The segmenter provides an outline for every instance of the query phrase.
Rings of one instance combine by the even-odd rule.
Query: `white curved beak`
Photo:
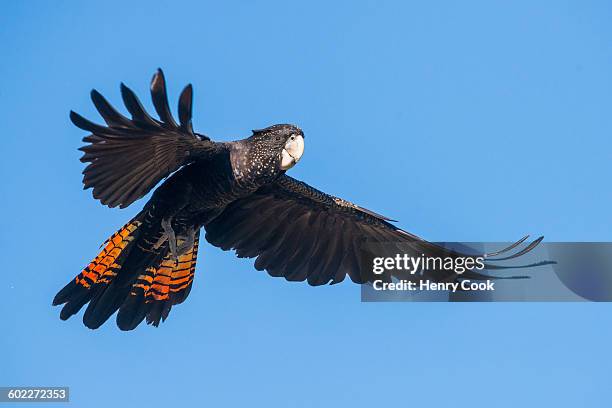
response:
[[[281,156],[281,164],[280,166],[282,170],[287,170],[294,166],[298,162],[302,156],[304,151],[304,140],[302,136],[298,135],[293,140],[289,140],[286,144],[282,151]]]

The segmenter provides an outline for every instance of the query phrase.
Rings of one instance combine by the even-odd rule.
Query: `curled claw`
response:
[[[157,250],[167,239],[171,256],[175,263],[178,259],[177,243],[176,236],[171,224],[172,222],[171,218],[167,218],[161,220],[161,225],[164,231],[164,233],[153,247]]]

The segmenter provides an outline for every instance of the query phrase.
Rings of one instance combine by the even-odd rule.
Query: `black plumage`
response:
[[[132,118],[127,118],[112,107],[100,93],[92,91],[91,98],[107,126],[96,124],[71,111],[70,117],[75,125],[91,133],[84,140],[82,161],[88,163],[83,173],[84,188],[93,188],[93,196],[109,207],[126,207],[146,194],[165,178],[140,213],[108,240],[102,252],[79,275],[57,294],[53,304],[65,304],[60,317],[67,319],[88,303],[83,321],[89,328],[97,328],[118,310],[117,323],[122,330],[134,329],[143,320],[156,325],[167,317],[172,306],[185,300],[190,291],[194,276],[200,229],[205,228],[207,241],[224,250],[235,250],[239,257],[255,258],[255,268],[292,281],[307,281],[311,286],[342,282],[348,275],[356,284],[372,281],[374,277],[371,270],[362,267],[363,250],[369,245],[382,244],[380,256],[402,253],[457,257],[462,255],[426,241],[394,226],[388,218],[347,201],[324,193],[284,173],[302,157],[304,133],[294,125],[276,125],[255,131],[246,139],[225,143],[214,142],[206,136],[192,131],[192,87],[188,84],[179,97],[178,124],[170,112],[163,73],[159,69],[151,83],[151,95],[159,120],[149,116],[132,90],[121,84],[121,96]],[[458,274],[431,270],[430,276],[439,281],[460,279]],[[540,242],[540,238],[524,249],[508,257],[515,257],[527,252]],[[474,272],[467,272],[462,277],[478,279],[488,277]],[[513,249],[525,239],[503,251]]]

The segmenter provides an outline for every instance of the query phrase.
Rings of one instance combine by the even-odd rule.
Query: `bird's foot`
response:
[[[186,232],[185,239],[178,247],[177,250],[177,255],[179,256],[183,255],[189,251],[193,246],[195,241],[195,230],[193,227],[189,227]]]
[[[164,233],[159,239],[153,247],[155,249],[159,249],[167,240],[168,242],[171,257],[176,261],[178,260],[178,256],[176,235],[173,229],[171,224],[172,220],[170,217],[166,219],[162,219],[161,223]]]
[[[178,240],[171,224],[172,220],[170,219],[162,219],[161,224],[164,231],[163,235],[159,239],[154,246],[155,249],[159,249],[167,240],[169,245],[170,257],[177,264],[179,256],[180,256],[188,252],[194,244],[195,240],[195,229],[191,226],[186,232],[185,238],[179,245]]]

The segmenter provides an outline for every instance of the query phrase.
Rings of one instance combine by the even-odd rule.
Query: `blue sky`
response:
[[[104,208],[82,189],[78,148],[84,133],[69,123],[69,109],[97,118],[88,94],[93,86],[119,106],[119,81],[130,85],[150,108],[147,85],[157,66],[165,70],[173,106],[181,88],[190,81],[195,87],[194,126],[221,141],[244,137],[253,129],[280,122],[297,123],[307,134],[305,156],[290,174],[322,189],[397,219],[405,229],[432,240],[508,241],[527,233],[544,234],[549,241],[610,241],[610,165],[612,157],[612,7],[605,1],[322,2],[51,2],[7,2],[0,17],[0,99],[2,162],[0,245],[6,258],[1,288],[0,385],[70,385],[73,407],[201,405],[207,406],[362,407],[381,405],[500,407],[530,406],[609,407],[612,329],[610,304],[515,304],[361,303],[359,288],[349,283],[315,288],[271,278],[253,269],[251,262],[204,244],[189,301],[173,309],[168,321],[157,329],[145,326],[124,334],[111,322],[94,332],[85,328],[78,317],[61,323],[58,308],[50,307],[52,296],[94,256],[101,242],[141,208],[143,200],[123,211]]]

